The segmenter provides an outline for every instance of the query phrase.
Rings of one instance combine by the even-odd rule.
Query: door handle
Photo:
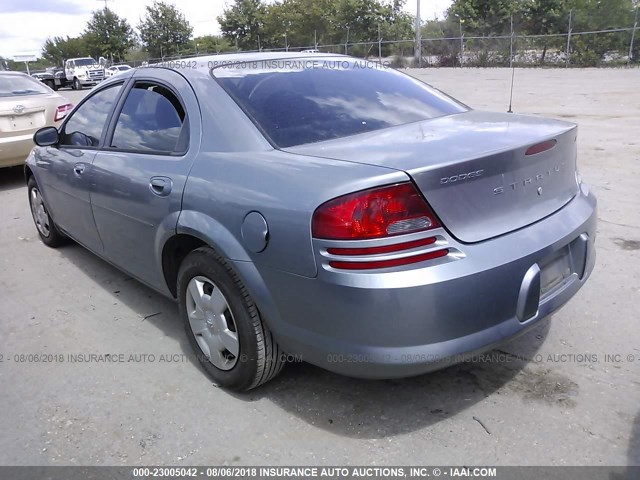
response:
[[[83,163],[77,163],[76,165],[75,163],[74,170],[75,174],[79,176],[83,174],[85,169],[85,164]]]
[[[167,177],[151,177],[149,187],[152,193],[159,196],[165,196],[169,195],[172,187],[172,180]]]

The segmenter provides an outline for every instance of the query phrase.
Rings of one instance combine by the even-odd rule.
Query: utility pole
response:
[[[459,20],[460,43],[460,64],[461,68],[462,68],[464,61],[464,43],[463,32],[462,27],[463,19],[461,16],[455,15]]]
[[[572,10],[570,10],[569,15],[569,24],[567,40],[566,51],[565,67],[568,67],[570,62],[570,45],[572,29]]]
[[[627,64],[629,65],[631,62],[633,58],[633,48],[635,35],[638,24],[638,7],[639,3],[640,2],[636,1],[635,10],[635,16],[631,39],[630,43],[628,56],[628,60]]]
[[[348,51],[349,35],[350,28],[348,25],[346,28],[346,33],[345,50],[345,55],[348,55]]]
[[[421,25],[420,4],[420,0],[416,0],[416,17],[415,28],[416,32],[415,37],[415,50],[414,54],[415,58],[415,64],[420,68],[422,63],[421,44]]]

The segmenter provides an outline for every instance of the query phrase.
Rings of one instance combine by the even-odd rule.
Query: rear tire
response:
[[[217,385],[236,391],[247,391],[267,382],[280,372],[284,364],[283,354],[267,326],[262,320],[255,304],[240,279],[225,260],[207,246],[192,251],[184,260],[179,269],[177,286],[179,309],[189,341],[201,365]]]
[[[28,193],[29,203],[32,215],[36,228],[41,239],[44,244],[52,248],[56,248],[67,243],[68,239],[64,234],[62,234],[53,221],[48,212],[36,181],[33,176],[28,179]]]

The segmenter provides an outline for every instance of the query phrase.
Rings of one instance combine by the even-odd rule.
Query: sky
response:
[[[106,0],[0,0],[0,56],[10,58],[16,55],[39,55],[44,42],[48,37],[61,36],[77,36],[82,33],[93,11],[104,7]],[[168,0],[182,11],[194,30],[194,36],[220,33],[219,26],[216,20],[230,0]],[[153,0],[107,0],[107,7],[127,20],[135,28],[144,14],[145,6],[153,4]],[[432,19],[436,16],[442,17],[452,0],[419,0],[421,4],[421,18]],[[417,0],[407,0],[406,10],[415,15]]]

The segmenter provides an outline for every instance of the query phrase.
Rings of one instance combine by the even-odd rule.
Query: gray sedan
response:
[[[577,173],[576,125],[562,121],[476,111],[411,77],[377,64],[349,57],[323,54],[265,53],[204,57],[124,72],[98,85],[58,128],[40,129],[25,168],[31,209],[42,242],[55,248],[69,237],[161,293],[178,301],[180,318],[199,361],[218,385],[243,392],[274,378],[290,355],[342,374],[373,379],[417,375],[461,361],[525,331],[568,301],[586,283],[595,263],[596,200]]]

